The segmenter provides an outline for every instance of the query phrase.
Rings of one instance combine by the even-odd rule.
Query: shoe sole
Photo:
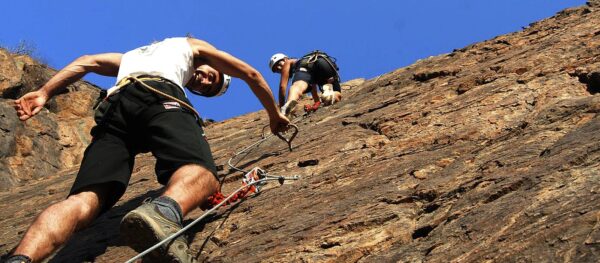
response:
[[[161,240],[153,230],[160,229],[160,226],[156,224],[154,220],[145,215],[133,212],[124,219],[120,226],[120,233],[124,238],[126,243],[137,252],[140,253],[161,241]],[[172,257],[168,255],[168,251],[166,251],[162,245],[143,257],[143,262],[180,262],[177,258]]]
[[[286,117],[289,116],[291,116],[295,111],[296,105],[297,107],[298,102],[294,100],[291,100],[289,104],[286,109],[286,112],[284,113]]]

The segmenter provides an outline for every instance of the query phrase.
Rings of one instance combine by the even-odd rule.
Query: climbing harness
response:
[[[124,87],[133,82],[137,82],[143,87],[152,92],[156,94],[171,100],[175,101],[194,114],[199,124],[202,126],[202,119],[199,114],[194,107],[183,101],[175,97],[161,91],[149,85],[144,82],[149,80],[154,81],[159,81],[163,82],[166,80],[163,78],[151,76],[140,76],[138,77],[129,75],[121,79],[113,89],[115,89],[111,93],[104,97],[104,99],[95,105],[94,110],[98,108],[101,103],[108,100],[111,96],[119,92]]]
[[[202,121],[200,115],[195,109],[194,107],[179,99],[163,92],[157,89],[156,89],[145,83],[140,79],[134,76],[129,76],[125,79],[136,81],[137,82],[147,89],[151,91],[164,97],[179,103],[181,105],[188,110],[189,110],[194,113],[194,114],[199,122],[201,122]]]
[[[326,53],[322,51],[318,50],[315,50],[305,55],[301,58],[300,59],[298,63],[298,68],[305,68],[309,70],[309,72],[312,68],[314,64],[319,58],[323,58],[335,71],[336,75],[335,77],[337,81],[340,81],[339,72],[339,68],[335,62],[337,61],[335,58],[330,56]]]
[[[335,58],[330,56],[326,53],[322,51],[318,50],[314,50],[300,58],[300,66],[303,67],[310,69],[314,63],[315,62],[320,58],[324,58],[330,66],[337,71],[340,68],[335,64],[336,60]]]

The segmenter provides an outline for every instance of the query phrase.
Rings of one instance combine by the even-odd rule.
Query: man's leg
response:
[[[284,106],[281,108],[281,112],[285,114],[287,116],[293,115],[294,111],[299,99],[306,90],[308,87],[308,83],[305,81],[299,80],[294,82],[290,88],[288,96],[288,99]]]
[[[106,185],[95,185],[68,197],[67,199],[54,204],[44,210],[36,219],[27,231],[19,244],[13,254],[27,256],[35,262],[41,261],[52,253],[69,239],[75,231],[82,229],[91,223],[97,216],[101,210],[102,204],[108,190]]]
[[[306,90],[308,87],[308,83],[305,81],[300,80],[293,83],[290,89],[288,96],[288,102],[292,100],[298,100]]]
[[[208,170],[198,164],[188,164],[177,169],[170,178],[162,195],[148,203],[146,203],[127,214],[121,224],[121,233],[129,245],[137,251],[140,252],[176,233],[182,228],[182,220],[185,215],[208,200],[208,197],[217,191],[219,187],[219,183],[215,176]],[[146,258],[153,262],[194,262],[193,256],[189,254],[187,242],[183,236],[179,236],[170,242],[149,254]]]
[[[181,230],[183,226],[182,221],[184,216],[208,199],[219,187],[218,179],[213,175],[217,172],[208,143],[201,126],[197,122],[194,115],[182,110],[166,110],[162,104],[151,105],[162,111],[154,115],[144,123],[143,136],[147,138],[144,143],[150,149],[157,160],[155,168],[158,182],[166,186],[162,195],[155,199],[145,203],[125,215],[120,225],[121,235],[125,242],[135,250],[141,252]],[[187,240],[181,235],[146,255],[144,259],[153,262],[194,262],[194,256],[189,254]]]
[[[219,183],[214,175],[210,171],[199,165],[191,164],[180,167],[171,177],[162,196],[165,196],[171,198],[179,204],[183,216],[187,215],[188,213],[202,204],[213,194],[219,189]]]

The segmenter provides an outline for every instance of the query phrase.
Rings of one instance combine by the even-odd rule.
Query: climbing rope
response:
[[[183,106],[185,108],[193,112],[195,116],[199,119],[201,119],[199,114],[195,109],[195,108],[183,101],[175,97],[165,93],[157,89],[156,89],[142,81],[142,79],[140,79],[134,76],[127,76],[126,79],[135,81],[142,85],[145,88],[155,93],[172,100],[177,102]],[[161,80],[163,79],[159,78],[157,78]],[[125,85],[127,84],[122,84]]]
[[[161,77],[149,76],[144,76],[146,75],[136,77],[136,76],[129,75],[121,79],[114,88],[114,90],[106,95],[103,100],[99,100],[93,108],[96,110],[100,105],[102,101],[108,100],[110,96],[119,92],[122,88],[131,83],[136,82],[146,89],[156,94],[179,103],[182,107],[190,111],[194,114],[196,118],[198,123],[203,127],[202,119],[199,113],[196,111],[194,107],[183,101],[175,97],[161,91],[143,82],[148,80],[153,81],[157,81],[164,82],[167,80]]]

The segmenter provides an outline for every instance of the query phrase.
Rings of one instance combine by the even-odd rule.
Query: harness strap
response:
[[[340,81],[339,72],[338,73],[339,68],[338,67],[328,54],[319,50],[315,50],[304,56],[299,60],[304,61],[306,61],[304,63],[300,63],[300,67],[305,67],[310,70],[312,67],[313,63],[315,63],[319,58],[323,58],[334,70],[336,75],[335,77],[338,82]]]
[[[336,81],[340,82],[339,72],[337,71],[340,69],[336,66],[338,65],[336,64],[329,59],[329,56],[325,56],[323,57],[328,64],[335,70],[336,76]]]
[[[308,60],[307,58],[307,63],[311,64],[317,61],[319,57],[320,53],[318,52],[319,51],[315,52],[309,55]]]
[[[125,86],[133,82],[138,82],[141,86],[154,93],[176,102],[183,106],[186,109],[190,111],[194,114],[200,125],[202,125],[202,119],[197,111],[192,106],[185,102],[175,97],[161,91],[145,83],[144,80],[164,81],[164,79],[156,77],[143,77],[139,78],[134,76],[127,76],[122,79],[117,83],[115,92],[116,92]]]
[[[108,96],[106,91],[102,90],[100,95],[94,107],[94,118],[97,124],[91,131],[92,137],[96,138],[104,133],[108,127],[106,121],[111,117],[117,106],[116,104],[121,102],[119,98],[120,94],[114,94],[114,96]],[[119,133],[124,133],[120,127],[110,127],[115,131]],[[101,109],[101,105],[105,102],[110,103]],[[100,99],[103,95],[104,99]],[[98,116],[99,113],[102,116]]]
[[[144,78],[140,79],[136,77],[132,76],[127,76],[125,79],[133,80],[138,82],[139,83],[145,88],[151,91],[168,99],[176,101],[178,103],[188,110],[194,113],[194,114],[198,120],[202,120],[202,118],[200,118],[200,113],[190,105],[183,101],[168,94],[156,89],[149,85],[145,83],[141,80],[161,79],[159,78]]]

